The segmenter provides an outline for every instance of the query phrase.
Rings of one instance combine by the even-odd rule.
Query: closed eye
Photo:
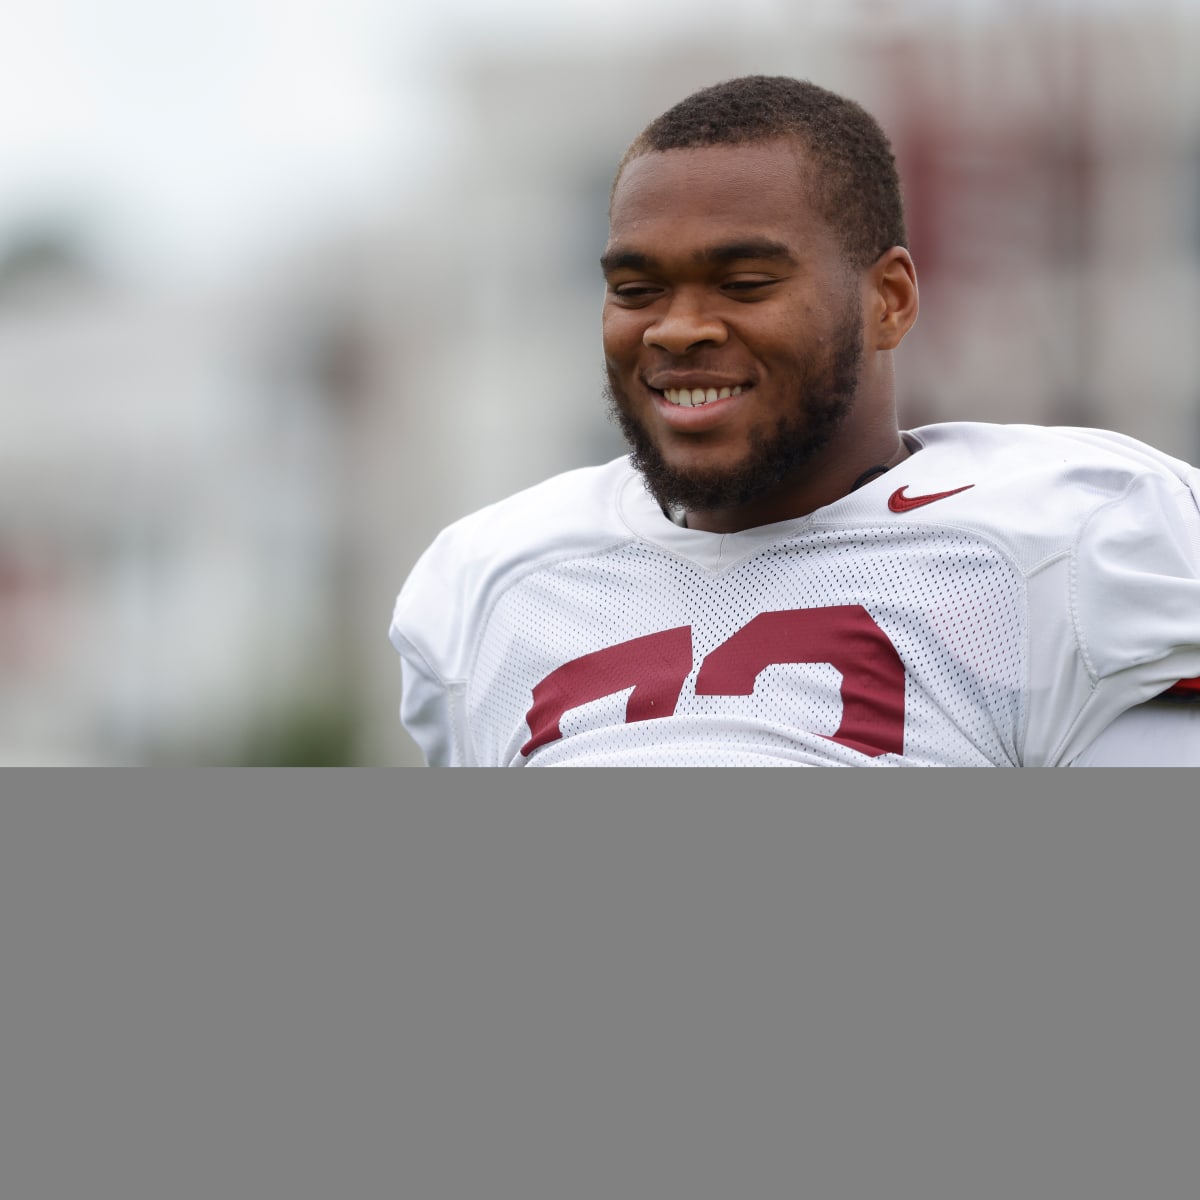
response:
[[[650,283],[625,283],[610,285],[609,293],[620,302],[628,304],[645,303],[661,294],[662,288]]]
[[[722,285],[725,291],[740,294],[750,294],[767,288],[779,282],[777,279],[745,279],[728,281]]]

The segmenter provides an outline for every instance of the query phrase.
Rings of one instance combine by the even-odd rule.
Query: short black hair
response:
[[[893,153],[888,139],[876,119],[855,102],[803,79],[756,75],[737,78],[702,89],[668,109],[641,132],[623,156],[613,184],[614,191],[627,162],[646,154],[677,149],[748,143],[794,137],[819,167],[807,197],[818,213],[838,231],[851,265],[862,270],[892,246],[907,246],[902,197]]]

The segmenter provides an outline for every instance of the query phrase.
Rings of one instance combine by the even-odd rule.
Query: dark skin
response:
[[[663,504],[680,503],[690,528],[725,534],[802,516],[844,497],[862,473],[878,465],[892,466],[906,456],[895,413],[893,353],[917,317],[916,273],[907,250],[894,246],[863,270],[851,266],[835,229],[811,208],[805,183],[814,167],[795,139],[774,141],[649,153],[627,163],[613,193],[608,246],[602,259],[607,285],[602,328],[606,363],[615,409],[629,438],[646,449],[648,482]],[[680,390],[711,389],[715,397],[699,407],[679,404]]]

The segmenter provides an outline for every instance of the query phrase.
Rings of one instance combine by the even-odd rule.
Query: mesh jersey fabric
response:
[[[805,517],[724,536],[677,527],[661,512],[626,459],[561,475],[451,524],[422,556],[397,598],[390,634],[403,664],[402,720],[432,766],[663,765],[1053,766],[1069,764],[1119,714],[1200,671],[1200,471],[1127,437],[1095,430],[947,422],[905,434],[918,452],[853,493]]]

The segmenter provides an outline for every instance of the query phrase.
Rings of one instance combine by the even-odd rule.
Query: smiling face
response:
[[[899,341],[879,334],[898,255],[910,279],[911,263],[900,249],[863,271],[852,269],[835,230],[813,212],[806,198],[804,152],[793,139],[647,153],[626,163],[613,195],[609,243],[602,260],[607,283],[603,335],[611,401],[639,468],[660,504],[684,507],[691,527],[730,531],[798,516],[841,496],[862,470],[895,454],[898,444],[891,392],[890,362],[880,363],[877,354]]]

